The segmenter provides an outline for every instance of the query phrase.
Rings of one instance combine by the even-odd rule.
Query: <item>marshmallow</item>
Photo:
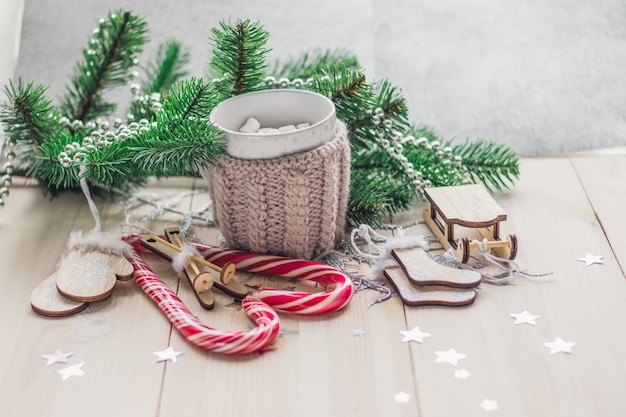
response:
[[[300,123],[296,125],[291,124],[279,127],[280,128],[266,127],[261,127],[260,122],[253,117],[249,117],[243,126],[238,130],[242,133],[249,133],[269,135],[273,134],[286,133],[291,132],[308,127],[311,125],[309,122]]]
[[[277,129],[282,133],[284,133],[294,131],[296,130],[296,127],[292,124],[290,125],[288,125],[280,127]]]
[[[255,119],[251,117],[249,118],[248,118],[244,125],[240,127],[240,132],[245,133],[257,133],[260,128],[260,123]]]

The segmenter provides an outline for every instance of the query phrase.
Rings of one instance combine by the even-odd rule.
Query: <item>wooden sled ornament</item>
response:
[[[504,240],[500,240],[500,222],[507,220],[507,215],[482,185],[462,185],[445,187],[429,188],[425,189],[425,196],[427,200],[427,207],[424,213],[424,220],[446,249],[451,248],[455,251],[456,257],[463,263],[468,263],[471,249],[476,249],[478,244],[467,237],[455,237],[455,225],[475,230],[480,234],[480,238],[487,240],[486,244],[492,253],[499,258],[512,260],[517,256],[518,244],[516,235],[510,235]]]

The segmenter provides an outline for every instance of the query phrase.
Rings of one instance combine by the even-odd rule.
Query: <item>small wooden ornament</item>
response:
[[[93,231],[86,234],[78,231],[71,233],[68,245],[69,253],[62,261],[57,271],[56,276],[57,289],[62,296],[74,301],[90,302],[106,299],[112,294],[118,279],[125,280],[132,278],[134,270],[132,265],[126,258],[131,252],[130,246],[113,235],[98,231]]]
[[[429,285],[436,285],[447,286],[457,288],[472,288],[478,286],[481,281],[481,276],[479,272],[463,269],[458,269],[445,266],[439,264],[430,258],[426,252],[421,247],[410,248],[394,249],[390,252],[403,269],[408,279],[412,284],[420,286]]]
[[[187,265],[184,266],[183,273],[192,287],[194,293],[199,303],[204,309],[211,310],[215,307],[215,298],[211,289],[215,282],[215,279],[207,266],[202,264],[198,265],[193,259],[189,259]],[[180,236],[177,230],[176,233],[167,237],[182,251],[184,243]],[[173,247],[167,247],[172,251],[161,251],[161,255],[166,257],[167,260],[171,261],[181,252],[175,251]]]
[[[444,286],[415,286],[411,284],[400,266],[391,267],[385,268],[383,272],[385,276],[395,288],[404,304],[411,306],[426,306],[430,305],[449,306],[463,306],[471,304],[475,301],[476,293],[474,289],[456,289]]]
[[[496,256],[503,259],[512,260],[517,256],[518,244],[516,235],[509,235],[504,241],[500,236],[500,222],[505,221],[507,216],[483,185],[460,185],[462,186],[436,187],[425,189],[425,196],[427,200],[427,207],[423,215],[426,223],[446,249],[450,248],[455,251],[456,257],[463,263],[468,263],[471,249],[477,249],[478,245],[475,240],[484,241],[484,245]],[[475,230],[474,237],[457,236],[457,226],[464,228],[467,233]]]
[[[219,278],[222,283],[226,285],[235,277],[236,268],[234,264],[228,263],[221,267],[211,263],[202,258],[195,260],[205,266],[215,271],[220,273]],[[176,228],[166,228],[165,230],[166,236],[170,242],[175,243],[179,248],[183,248],[184,242],[181,237],[180,231]]]
[[[36,312],[43,315],[53,317],[63,317],[78,313],[86,308],[90,304],[86,302],[73,301],[61,296],[57,290],[56,283],[56,272],[43,281],[33,289],[30,300],[32,309]]]
[[[132,266],[124,257],[95,251],[83,252],[73,251],[68,254],[59,267],[56,276],[57,289],[60,294],[70,300],[88,302],[103,300],[107,298],[113,293],[118,277],[122,280],[129,280],[133,274]]]
[[[155,236],[145,236],[140,239],[141,245],[169,261],[171,261],[175,256],[181,252],[181,249],[177,246]],[[250,292],[242,283],[237,280],[231,280],[227,283],[223,283],[219,276],[214,276],[213,285],[216,288],[236,298],[243,298]],[[215,271],[215,269],[208,266],[206,260],[200,257],[192,256],[191,258],[196,264],[198,268],[206,267],[205,272]]]

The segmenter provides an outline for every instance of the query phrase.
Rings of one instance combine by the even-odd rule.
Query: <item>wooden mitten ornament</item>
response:
[[[64,297],[74,301],[86,302],[102,300],[108,298],[112,293],[115,287],[117,279],[128,280],[132,278],[134,269],[126,257],[131,255],[131,249],[129,245],[116,237],[102,232],[94,231],[84,235],[80,232],[73,232],[70,237],[68,245],[69,253],[62,261],[56,273],[56,284],[58,292]]]
[[[403,269],[409,281],[413,284],[419,286],[429,286],[433,285],[454,287],[455,288],[472,288],[478,286],[481,281],[481,274],[475,271],[447,267],[439,264],[430,258],[426,252],[420,247],[413,248],[402,248],[394,249],[390,252]]]
[[[463,306],[473,303],[477,294],[474,289],[454,289],[450,287],[442,286],[415,286],[411,284],[405,275],[403,269],[398,266],[384,268],[383,272],[385,276],[396,289],[404,304],[411,306],[424,306],[429,305],[452,306]]]
[[[73,301],[61,296],[58,291],[56,285],[56,272],[43,281],[32,291],[30,300],[32,309],[36,312],[45,316],[58,317],[68,316],[79,312],[85,309],[90,304],[86,302]]]

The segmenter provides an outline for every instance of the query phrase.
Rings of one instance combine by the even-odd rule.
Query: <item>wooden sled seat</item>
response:
[[[489,193],[483,185],[469,185],[429,188],[424,191],[428,206],[423,216],[427,224],[446,248],[451,247],[458,252],[459,258],[464,263],[469,260],[470,243],[467,238],[457,239],[455,235],[455,225],[477,230],[481,235],[489,241],[489,245],[498,256],[508,259],[513,259],[517,251],[517,241],[514,235],[509,236],[506,241],[500,241],[500,222],[507,220],[507,215]]]

